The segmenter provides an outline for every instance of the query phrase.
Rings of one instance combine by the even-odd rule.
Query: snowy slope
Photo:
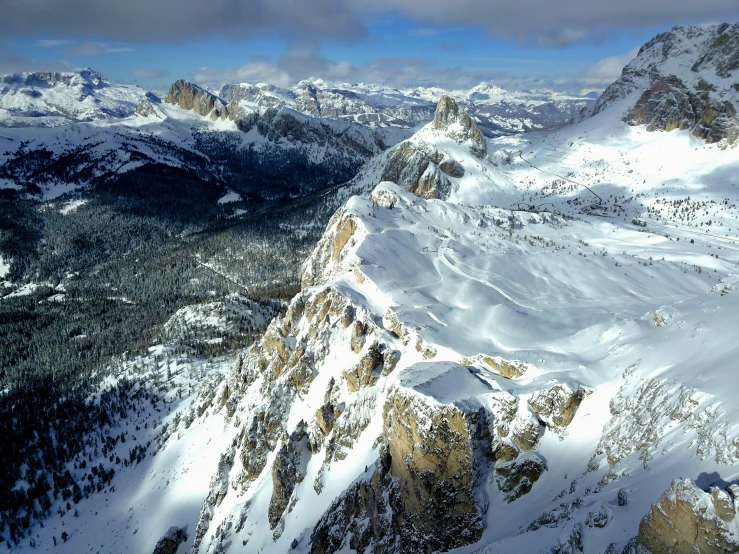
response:
[[[566,96],[549,91],[533,92],[510,92],[490,83],[482,83],[469,90],[449,90],[433,87],[421,87],[410,89],[400,89],[384,85],[360,83],[332,83],[319,79],[307,79],[288,89],[283,89],[265,84],[252,85],[248,83],[225,85],[219,90],[219,96],[229,101],[235,101],[252,110],[276,109],[290,107],[309,115],[348,120],[375,127],[398,127],[411,128],[430,121],[440,96],[449,95],[464,106],[476,120],[486,134],[494,136],[516,132],[560,126],[578,118],[582,110],[590,110],[594,101],[588,97]]]
[[[54,73],[25,73],[0,76],[0,127],[23,127],[27,126],[40,127],[55,126],[80,121],[88,121],[123,118],[133,114],[139,101],[145,96],[145,91],[135,85],[112,85],[102,74],[90,69],[86,69],[76,72]]]
[[[229,374],[199,389],[191,423],[178,422],[163,449],[143,471],[127,473],[113,497],[134,508],[129,515],[107,514],[113,534],[103,531],[92,540],[80,531],[56,551],[147,551],[171,526],[186,527],[184,550],[195,552],[398,552],[453,551],[459,553],[637,552],[626,544],[640,533],[640,522],[676,478],[688,478],[699,490],[739,481],[739,386],[733,376],[739,318],[739,187],[739,151],[727,141],[710,144],[683,128],[664,134],[622,121],[640,91],[607,104],[593,117],[561,130],[488,140],[486,156],[459,139],[461,128],[426,126],[408,141],[414,150],[450,167],[445,199],[425,199],[381,178],[395,150],[378,155],[336,198],[358,191],[338,210],[302,271],[303,289],[269,325],[261,342],[228,365]],[[725,532],[734,541],[739,532],[734,504]],[[202,312],[185,309],[171,323],[180,327]],[[197,483],[182,478],[179,467],[200,472]],[[713,510],[701,494],[696,493],[695,509]],[[153,490],[157,502],[143,503],[142,490]],[[206,310],[206,326],[223,324]],[[82,515],[81,527],[95,521],[89,511]],[[171,476],[169,487],[153,488],[165,476]],[[48,546],[48,531],[36,530]]]
[[[409,424],[397,407],[401,398],[415,418],[486,414],[489,437],[469,446],[475,469],[468,485],[458,483],[461,497],[475,498],[468,529],[481,529],[469,543],[448,533],[456,520],[442,518],[428,540],[467,552],[542,552],[569,545],[576,529],[585,552],[604,552],[612,542],[619,552],[638,531],[640,520],[675,477],[690,477],[703,487],[738,478],[736,387],[728,377],[737,350],[731,337],[736,326],[737,190],[726,178],[738,169],[737,151],[704,144],[683,130],[664,135],[630,127],[609,111],[567,130],[493,142],[484,161],[430,127],[413,137],[455,158],[467,170],[447,201],[423,200],[389,182],[378,185],[369,198],[353,198],[336,215],[303,272],[305,290],[294,299],[284,319],[274,320],[261,347],[231,379],[238,384],[236,412],[258,442],[237,442],[237,457],[222,476],[233,484],[222,501],[205,503],[208,524],[198,551],[239,551],[243,541],[256,552],[347,551],[381,546],[402,551],[419,542],[406,528],[393,540],[380,529],[396,530],[384,510],[398,510],[389,474],[412,490],[418,483],[387,462],[385,452],[403,452],[397,429]],[[418,451],[405,452],[408,467],[427,464],[432,479],[444,476],[422,442],[436,438],[427,430]],[[571,181],[586,182],[604,199],[599,209],[591,192],[550,174],[560,172]],[[675,152],[675,163],[667,168],[659,152]],[[272,451],[265,458],[250,459],[254,447]],[[577,159],[578,170],[562,171],[568,159]],[[618,506],[618,491],[628,494],[628,506]],[[297,472],[297,482],[285,484],[285,472]],[[265,405],[265,397],[279,400],[279,410]],[[357,504],[354,490],[367,499]]]

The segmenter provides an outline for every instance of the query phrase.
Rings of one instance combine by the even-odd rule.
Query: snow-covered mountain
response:
[[[38,72],[6,75],[0,76],[0,127],[25,127],[29,126],[50,127],[82,121],[89,121],[125,118],[133,114],[139,102],[147,92],[137,86],[112,84],[101,74],[91,69],[85,69],[77,72],[43,73]]]
[[[327,206],[340,205],[301,270],[301,290],[268,325],[259,343],[229,358],[161,363],[165,347],[181,357],[183,349],[162,344],[124,361],[105,386],[143,370],[157,385],[166,375],[178,392],[165,395],[169,413],[157,415],[135,404],[138,441],[155,441],[154,456],[134,456],[137,465],[116,468],[115,487],[75,503],[76,518],[55,498],[53,506],[64,512],[29,531],[36,545],[49,548],[65,532],[55,551],[157,552],[366,553],[439,552],[490,554],[507,552],[622,554],[739,552],[739,385],[733,377],[739,324],[739,192],[733,179],[739,170],[739,150],[731,132],[717,141],[690,125],[661,127],[629,116],[655,80],[675,73],[669,54],[629,89],[629,68],[589,119],[555,130],[487,140],[461,101],[442,96],[428,125],[366,163],[352,181],[320,198]],[[725,63],[711,54],[727,27],[674,28],[712,61],[694,73],[709,82]],[[191,87],[181,102],[198,107],[197,117],[211,125],[232,125],[230,100],[221,104]],[[207,316],[192,308],[175,316],[165,327],[186,337],[185,322]],[[662,39],[643,48],[640,57],[665,47]],[[205,373],[210,377],[195,393],[189,387]],[[75,466],[71,478],[84,481],[87,472]],[[88,450],[92,465],[105,458]],[[113,444],[115,455],[129,447]]]
[[[719,142],[724,139],[735,141],[739,135],[736,105],[739,101],[739,85],[736,80],[739,67],[739,24],[680,26],[659,35],[641,48],[637,56],[624,69],[621,77],[602,94],[594,109],[595,114],[614,105],[622,106],[625,121],[633,125],[644,125],[650,130],[688,129],[696,136],[711,142]]]
[[[288,108],[310,116],[353,122],[372,127],[396,127],[408,129],[428,122],[433,116],[436,103],[442,94],[449,94],[470,113],[485,134],[492,136],[561,126],[577,119],[583,110],[588,111],[594,103],[593,98],[564,96],[549,92],[534,93],[510,92],[490,83],[483,83],[469,90],[449,91],[437,88],[396,89],[385,85],[337,83],[330,83],[320,79],[307,79],[290,88],[281,88],[266,84],[231,84],[222,86],[216,94],[209,93],[225,108],[233,103],[232,109],[249,113]],[[90,69],[76,72],[15,74],[0,76],[0,127],[55,126],[81,121],[111,120],[129,117],[138,109],[139,113],[147,111],[156,97],[137,86],[110,83],[102,74]],[[197,86],[179,80],[180,85]]]
[[[235,101],[256,109],[288,107],[310,115],[349,120],[372,126],[395,126],[410,128],[431,121],[439,96],[447,95],[453,98],[469,112],[485,135],[492,136],[561,126],[577,119],[583,110],[588,111],[595,101],[591,98],[566,96],[548,93],[509,92],[491,83],[482,83],[469,90],[449,90],[434,88],[399,89],[383,85],[338,83],[330,83],[320,79],[303,80],[292,88],[285,89],[266,84],[238,84],[224,85],[219,92],[219,96],[230,102]]]
[[[40,194],[47,200],[76,190],[94,189],[102,184],[157,167],[184,170],[199,180],[226,192],[232,190],[244,199],[264,199],[298,196],[349,180],[366,160],[411,135],[407,130],[395,128],[371,128],[351,122],[311,117],[287,108],[255,112],[233,104],[226,107],[218,98],[191,83],[177,81],[164,101],[151,93],[143,93],[136,103],[126,104],[130,111],[126,116],[76,122],[52,127],[38,127],[34,118],[29,126],[7,129],[0,134],[0,188]],[[232,209],[245,207],[232,203]]]

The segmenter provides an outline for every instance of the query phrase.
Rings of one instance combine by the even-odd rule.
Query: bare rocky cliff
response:
[[[739,103],[739,77],[736,73],[739,63],[736,53],[739,49],[739,24],[726,24],[692,27],[678,27],[657,36],[641,48],[636,58],[625,67],[620,78],[603,92],[594,109],[595,114],[628,98],[628,107],[623,119],[631,125],[644,125],[650,131],[682,129],[690,130],[694,136],[704,139],[708,143],[716,143],[724,140],[733,144],[739,136],[739,121],[736,116]]]
[[[389,156],[381,180],[396,183],[413,193],[427,199],[443,199],[448,198],[454,186],[454,180],[464,176],[466,170],[450,153],[441,151],[432,145],[435,137],[442,136],[463,147],[476,157],[481,158],[487,154],[487,141],[469,115],[450,97],[443,95],[437,106],[433,122],[412,140],[405,141],[396,147]],[[424,133],[431,133],[431,140],[425,142]]]

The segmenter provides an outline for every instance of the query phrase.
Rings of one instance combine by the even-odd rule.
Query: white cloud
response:
[[[622,70],[637,54],[639,49],[636,48],[623,55],[609,57],[592,64],[587,65],[582,68],[580,72],[581,76],[585,78],[612,82],[620,77]]]
[[[76,43],[72,40],[60,39],[44,39],[42,40],[38,40],[34,43],[37,47],[50,48],[54,48],[63,46],[67,46]]]
[[[203,67],[198,69],[193,76],[195,81],[199,84],[216,88],[223,84],[244,82],[253,84],[263,82],[271,84],[279,87],[288,87],[292,81],[289,74],[283,70],[272,65],[265,61],[253,61],[236,68],[219,68]]]

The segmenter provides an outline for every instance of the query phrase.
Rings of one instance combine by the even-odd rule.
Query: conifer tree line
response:
[[[73,514],[76,504],[114,485],[116,470],[142,462],[152,445],[132,442],[126,422],[132,415],[162,404],[156,388],[137,386],[136,378],[119,380],[115,387],[95,396],[118,357],[135,355],[160,342],[176,341],[192,356],[206,357],[235,351],[257,340],[262,330],[238,315],[226,316],[227,332],[220,332],[219,341],[211,341],[214,332],[205,325],[178,323],[164,332],[164,324],[182,307],[229,301],[262,307],[264,314],[276,313],[299,289],[299,267],[317,241],[339,201],[319,195],[290,205],[281,200],[256,202],[254,212],[234,219],[214,202],[223,191],[220,184],[207,182],[189,173],[149,168],[83,193],[84,204],[65,214],[59,211],[64,202],[42,203],[11,192],[0,195],[0,255],[13,261],[8,279],[18,285],[33,283],[38,287],[23,296],[8,295],[15,288],[0,288],[0,344],[0,436],[13,438],[0,441],[0,537],[10,545],[29,540],[31,526],[52,514]],[[113,455],[113,449],[129,440],[128,456]]]

